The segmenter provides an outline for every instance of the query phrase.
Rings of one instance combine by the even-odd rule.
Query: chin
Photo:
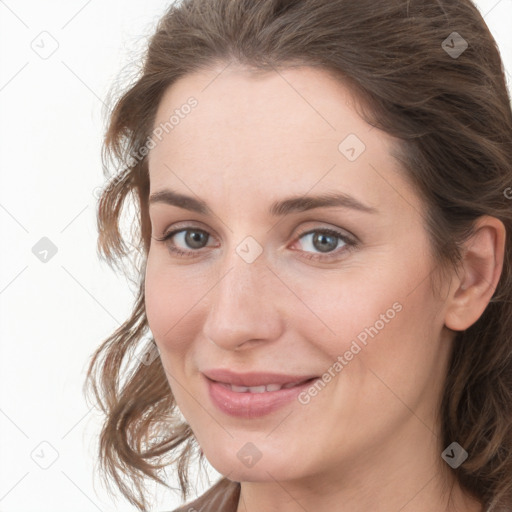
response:
[[[206,451],[204,453],[210,464],[214,467],[216,471],[234,481],[243,482],[271,482],[276,480],[281,481],[303,477],[304,463],[300,464],[301,474],[296,474],[293,470],[300,469],[293,462],[280,451],[276,453],[266,453],[263,447],[260,453],[261,455],[260,459],[250,458],[258,456],[256,451],[250,445],[236,451],[234,456],[226,456],[228,452],[211,454]]]

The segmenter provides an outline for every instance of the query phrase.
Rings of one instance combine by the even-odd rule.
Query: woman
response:
[[[184,500],[189,489],[187,471],[194,454],[204,457],[225,477],[201,497],[178,510],[219,511],[450,511],[480,512],[512,509],[512,158],[512,115],[499,52],[480,14],[471,1],[278,0],[186,0],[169,8],[151,39],[141,76],[118,100],[111,114],[104,151],[118,170],[99,199],[99,253],[115,266],[130,253],[118,225],[130,191],[137,207],[136,226],[129,243],[138,248],[139,294],[131,317],[93,354],[88,381],[106,415],[100,443],[100,460],[105,473],[140,511],[148,507],[144,476],[165,484],[158,471],[176,466]]]

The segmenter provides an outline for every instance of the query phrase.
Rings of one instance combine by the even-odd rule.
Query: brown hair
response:
[[[138,295],[131,316],[96,350],[91,361],[86,382],[106,416],[100,438],[99,455],[106,482],[111,476],[125,497],[142,511],[146,508],[146,477],[166,485],[157,472],[176,463],[183,499],[188,491],[187,469],[197,446],[191,429],[181,418],[159,357],[149,365],[133,357],[136,350],[154,349],[145,312],[144,281],[146,257],[150,246],[151,227],[147,212],[149,188],[147,158],[139,152],[151,134],[156,110],[165,90],[183,75],[219,64],[238,63],[252,70],[270,70],[298,65],[318,66],[331,72],[357,91],[367,121],[400,139],[395,155],[427,206],[425,222],[435,256],[445,269],[460,262],[459,246],[469,235],[478,216],[491,215],[503,221],[507,232],[504,267],[496,291],[479,321],[463,332],[457,333],[440,410],[444,447],[456,440],[469,454],[468,460],[453,472],[463,488],[477,496],[491,510],[512,509],[512,191],[512,115],[502,63],[495,42],[477,8],[468,0],[230,0],[185,0],[172,5],[160,21],[148,47],[141,75],[118,99],[110,115],[104,146],[104,161],[115,170],[98,204],[98,254],[116,268],[131,255],[128,245],[137,248]],[[120,222],[129,195],[136,205],[135,228],[128,238],[121,235]],[[456,31],[469,45],[461,55],[452,54],[441,44],[448,39],[452,48]]]

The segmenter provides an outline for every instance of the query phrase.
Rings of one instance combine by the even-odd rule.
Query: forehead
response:
[[[356,112],[356,100],[350,89],[326,71],[310,67],[294,68],[255,74],[241,68],[223,65],[183,77],[167,89],[159,105],[153,128],[161,130],[149,157],[151,192],[168,185],[184,190],[178,176],[186,176],[186,184],[199,192],[226,194],[229,189],[240,194],[266,188],[270,195],[285,188],[289,193],[304,194],[314,186],[316,193],[336,189],[366,198],[367,203],[379,204],[391,195],[392,181],[401,180],[399,166],[390,153],[395,139],[368,124]],[[393,185],[403,188],[407,184],[399,182]],[[189,109],[191,98],[195,100],[195,106]],[[174,123],[169,128],[169,121],[174,115]]]
[[[167,89],[159,105],[154,124],[155,128],[164,127],[173,116],[176,123],[169,132],[162,134],[170,147],[215,143],[222,139],[225,153],[231,141],[243,141],[248,145],[253,140],[273,147],[281,145],[283,150],[289,148],[297,150],[304,139],[319,141],[327,139],[337,140],[349,133],[354,133],[364,140],[372,129],[354,110],[354,98],[349,89],[323,69],[306,67],[255,73],[244,68],[228,66],[215,68],[187,75]],[[187,137],[192,132],[201,135],[200,139],[192,141]],[[192,110],[186,105],[193,97],[197,105]],[[150,157],[161,152],[164,145],[159,145]],[[372,142],[385,142],[377,136]],[[274,140],[276,135],[280,136],[279,141]]]

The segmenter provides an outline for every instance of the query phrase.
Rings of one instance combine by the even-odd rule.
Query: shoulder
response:
[[[232,481],[226,478],[222,478],[213,486],[197,499],[176,509],[171,512],[236,512],[240,493],[240,483]]]

